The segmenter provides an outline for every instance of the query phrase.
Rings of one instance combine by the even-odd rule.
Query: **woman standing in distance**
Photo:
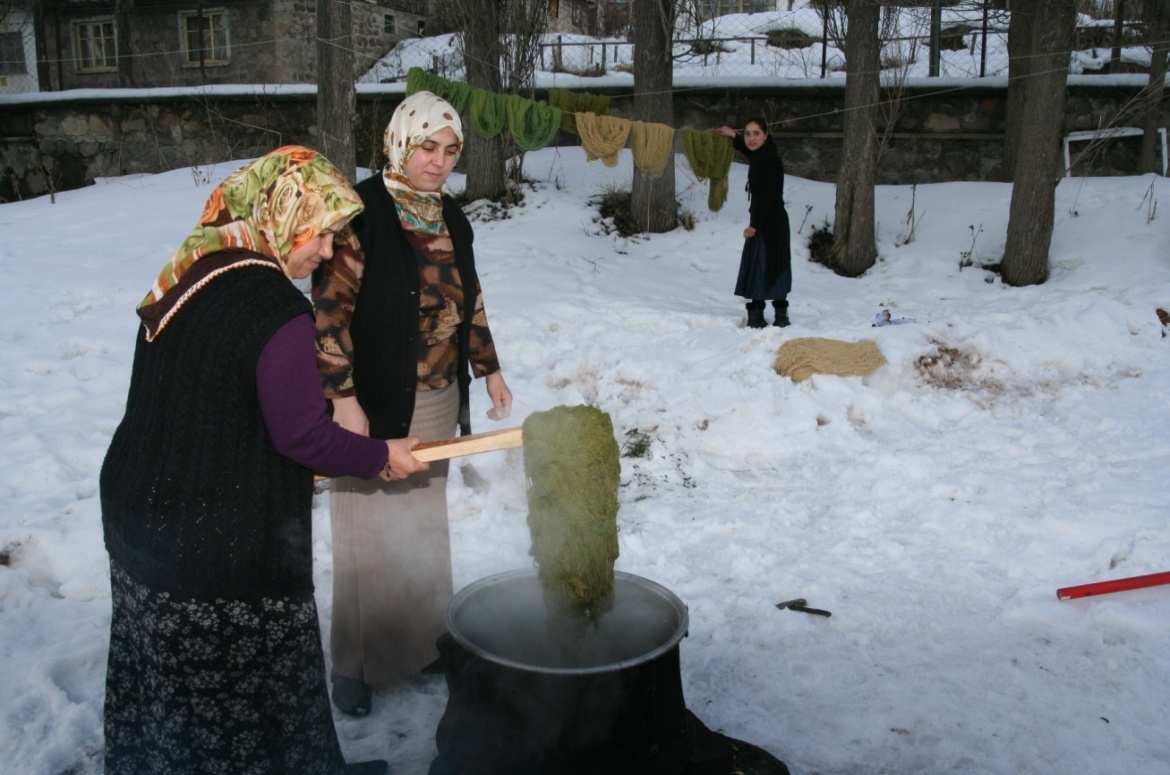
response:
[[[105,771],[108,775],[199,775],[210,772],[331,774],[384,772],[385,762],[344,765],[329,708],[312,578],[311,507],[314,472],[399,479],[427,468],[410,455],[415,439],[382,442],[350,433],[329,421],[319,387],[310,304],[288,278],[303,278],[353,238],[346,223],[362,208],[357,195],[332,164],[309,148],[286,145],[229,176],[209,197],[199,223],[160,273],[137,310],[141,319],[126,409],[105,457],[100,479],[104,539],[110,556],[112,615],[104,713]]]
[[[790,228],[783,198],[784,171],[779,153],[767,130],[767,123],[755,117],[746,123],[741,136],[731,127],[723,126],[713,131],[733,139],[734,148],[746,157],[749,165],[747,189],[749,196],[749,226],[742,232],[745,240],[735,292],[739,296],[749,299],[746,305],[749,327],[760,328],[767,326],[764,316],[765,300],[772,299],[774,312],[774,325],[784,327],[789,325],[787,297],[792,286]]]
[[[318,360],[326,395],[333,403],[335,420],[348,429],[377,436],[417,437],[424,441],[470,432],[469,387],[472,375],[484,377],[496,419],[507,416],[513,399],[500,371],[475,268],[470,224],[456,203],[441,190],[461,154],[463,134],[459,115],[449,103],[425,90],[406,98],[395,111],[384,134],[385,169],[356,186],[366,210],[353,223],[360,245],[343,251],[314,275],[313,296],[316,305]],[[334,566],[334,596],[331,638],[334,704],[345,713],[362,716],[369,712],[372,688],[382,687],[431,665],[438,655],[434,642],[445,629],[445,611],[453,592],[446,498],[447,462],[438,462],[426,476],[387,485],[344,479],[334,482],[331,496]]]

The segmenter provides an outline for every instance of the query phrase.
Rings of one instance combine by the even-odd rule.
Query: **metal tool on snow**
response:
[[[781,602],[776,604],[777,608],[782,610],[787,609],[820,616],[829,617],[832,615],[830,611],[822,609],[807,607],[807,600],[803,598],[798,598]]]

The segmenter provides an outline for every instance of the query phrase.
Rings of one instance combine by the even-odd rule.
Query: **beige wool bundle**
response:
[[[576,113],[577,130],[588,161],[601,159],[606,166],[613,167],[617,165],[619,151],[624,147],[632,127],[630,120],[609,116],[601,116],[588,112]]]
[[[795,382],[800,382],[815,374],[828,374],[840,376],[866,376],[887,363],[874,341],[868,340],[853,342],[814,337],[789,339],[780,348],[774,366],[776,373],[790,378]]]
[[[630,139],[635,167],[645,175],[652,177],[662,176],[668,162],[673,156],[674,128],[663,123],[634,121],[632,127]]]

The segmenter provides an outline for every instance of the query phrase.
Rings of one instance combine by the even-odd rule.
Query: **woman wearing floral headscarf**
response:
[[[356,187],[366,210],[353,222],[360,249],[339,249],[337,259],[315,273],[313,293],[316,306],[318,358],[327,397],[333,400],[334,418],[348,429],[383,437],[415,436],[424,441],[470,432],[468,390],[472,375],[485,378],[495,417],[507,416],[513,398],[502,376],[487,323],[472,250],[473,230],[458,206],[440,191],[463,149],[460,117],[450,104],[429,92],[421,91],[405,99],[394,112],[385,133],[386,168]],[[331,495],[334,565],[332,644],[334,703],[347,714],[363,715],[369,711],[371,687],[383,686],[426,667],[436,659],[435,639],[444,631],[444,618],[452,587],[446,494],[447,463],[434,463],[427,476],[384,485],[347,479],[334,482]]]
[[[110,560],[113,607],[105,702],[106,775],[180,775],[186,773],[383,773],[385,762],[344,765],[328,705],[312,579],[311,512],[313,470],[369,478],[399,479],[426,468],[409,453],[416,439],[383,442],[348,432],[328,420],[316,368],[310,304],[288,278],[302,278],[354,239],[347,223],[362,209],[355,191],[330,163],[311,149],[286,145],[229,176],[210,196],[200,221],[159,275],[137,310],[141,320],[125,414],[112,439],[100,474],[103,529]]]

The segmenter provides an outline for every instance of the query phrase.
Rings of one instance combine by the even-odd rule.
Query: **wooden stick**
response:
[[[1166,584],[1170,584],[1170,571],[1145,575],[1104,581],[1062,588],[1057,590],[1057,597],[1061,600],[1091,596]]]
[[[423,462],[430,462],[479,453],[518,447],[522,446],[522,427],[516,427],[476,434],[449,439],[421,443],[412,450],[413,457]]]

